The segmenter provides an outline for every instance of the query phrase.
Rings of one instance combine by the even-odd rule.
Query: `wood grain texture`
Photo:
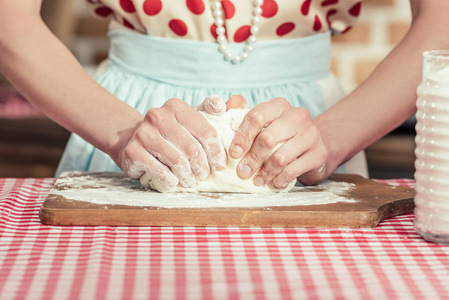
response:
[[[352,183],[356,185],[343,197],[357,201],[314,205],[265,207],[251,208],[166,208],[150,206],[134,206],[110,204],[106,205],[74,200],[64,196],[50,193],[40,210],[40,219],[42,223],[50,225],[98,225],[121,226],[246,226],[269,227],[348,227],[352,228],[373,227],[384,219],[401,214],[413,212],[414,207],[413,198],[416,192],[411,188],[392,186],[376,182],[357,175],[345,174],[336,174],[329,177],[332,181]],[[120,173],[95,173],[98,178],[106,176],[126,176]],[[71,186],[59,185],[57,180],[53,190],[70,190]],[[83,177],[83,172],[78,175]]]

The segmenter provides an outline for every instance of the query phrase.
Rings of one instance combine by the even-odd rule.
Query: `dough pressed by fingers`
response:
[[[173,193],[180,192],[193,192],[191,193],[204,192],[235,193],[261,193],[288,192],[295,184],[297,180],[293,180],[286,189],[278,189],[271,183],[268,185],[259,187],[253,184],[253,178],[243,179],[237,175],[237,167],[240,159],[234,159],[227,153],[227,164],[225,168],[219,171],[213,171],[205,180],[201,181],[193,188],[188,188],[178,185],[171,189],[167,188],[155,183],[146,172],[140,179],[141,184],[146,187],[161,192],[169,192]],[[219,137],[223,145],[227,152],[236,131],[250,109],[231,109],[220,115],[212,115],[204,112],[200,112],[217,131]]]

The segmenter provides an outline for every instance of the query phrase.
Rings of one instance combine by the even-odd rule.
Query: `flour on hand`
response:
[[[225,168],[219,171],[213,171],[205,180],[201,181],[194,188],[188,188],[184,187],[179,184],[175,187],[171,189],[161,188],[160,185],[156,185],[146,173],[139,179],[143,186],[162,192],[190,192],[194,193],[199,192],[241,193],[259,193],[288,192],[295,184],[296,180],[293,180],[286,189],[277,189],[271,182],[269,185],[260,187],[254,185],[252,177],[247,179],[241,179],[237,174],[237,167],[240,159],[234,159],[227,153],[227,164]],[[220,115],[212,115],[204,112],[200,112],[216,130],[227,152],[228,152],[231,142],[238,128],[243,120],[249,109],[231,109]]]

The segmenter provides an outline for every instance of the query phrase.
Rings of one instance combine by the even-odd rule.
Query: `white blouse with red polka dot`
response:
[[[210,0],[86,0],[88,9],[96,16],[102,18],[107,18],[111,16],[118,22],[129,28],[145,34],[163,37],[188,39],[214,42],[216,37],[214,19]],[[354,25],[360,13],[362,2],[358,0],[263,0],[261,19],[259,26],[258,40],[269,40],[283,38],[293,38],[302,37],[330,30],[335,33],[344,33]],[[224,11],[226,34],[229,42],[244,42],[250,35],[250,28],[253,5],[253,0],[222,0],[221,3]]]

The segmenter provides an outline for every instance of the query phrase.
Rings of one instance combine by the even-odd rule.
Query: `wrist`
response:
[[[340,135],[335,131],[333,126],[328,125],[333,123],[326,120],[326,116],[320,115],[313,120],[314,125],[317,127],[320,133],[322,140],[328,151],[329,155],[328,161],[326,165],[327,169],[332,173],[342,164],[349,159],[348,154],[349,144],[347,140]]]
[[[123,150],[132,138],[136,130],[142,123],[144,118],[141,114],[136,111],[136,114],[129,116],[126,120],[126,122],[121,122],[119,126],[114,126],[114,130],[112,130],[108,137],[105,151],[117,165],[121,167],[122,164]]]

